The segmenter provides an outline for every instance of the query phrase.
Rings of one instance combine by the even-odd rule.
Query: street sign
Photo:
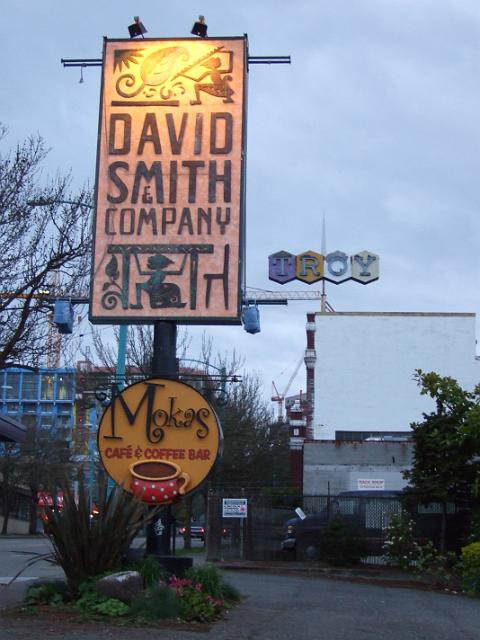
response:
[[[385,479],[357,479],[357,490],[377,490],[381,491],[385,490]]]
[[[222,504],[222,518],[247,518],[248,508],[248,501],[245,497],[240,499],[223,499]]]
[[[120,40],[105,40],[98,145],[90,318],[93,323],[149,323],[160,320],[201,324],[239,324],[241,307],[241,275],[243,271],[245,234],[244,200],[246,117],[245,108],[247,44],[245,37],[219,39],[207,38]]]

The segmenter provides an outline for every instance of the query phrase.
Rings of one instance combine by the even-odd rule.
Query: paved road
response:
[[[230,576],[236,586],[249,596],[247,602],[230,614],[229,624],[218,625],[214,636],[215,640],[438,640],[480,640],[480,601],[466,598],[408,589],[389,588],[320,578],[309,578],[238,573]]]
[[[230,612],[226,621],[219,622],[201,636],[219,640],[464,640],[480,640],[480,600],[435,593],[337,581],[328,578],[287,576],[231,571],[227,578],[248,597],[245,602]],[[85,624],[69,626],[68,630],[53,614],[50,621],[17,620],[5,615],[0,622],[0,640],[63,640],[67,634],[70,640],[101,640],[114,638],[118,640],[193,640],[201,637],[189,631],[166,629],[161,630],[120,628],[108,625],[94,626]],[[0,546],[0,561],[10,562],[3,547],[7,541],[1,541]]]
[[[13,538],[0,537],[0,584],[5,584],[30,560],[34,558],[34,554],[45,554],[51,551],[51,545],[48,539],[42,536],[37,537]],[[22,576],[22,580],[40,577],[45,578],[59,575],[59,569],[46,562],[40,562],[26,569]]]

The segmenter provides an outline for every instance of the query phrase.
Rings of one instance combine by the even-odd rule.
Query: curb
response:
[[[43,533],[37,534],[10,534],[0,535],[0,540],[16,540],[37,539],[48,539],[47,535]]]
[[[230,571],[247,571],[267,573],[277,575],[293,575],[311,578],[320,578],[347,581],[355,583],[360,583],[392,588],[404,588],[428,591],[445,591],[426,582],[409,578],[408,575],[395,575],[391,573],[373,569],[369,571],[363,570],[305,566],[299,565],[291,566],[268,564],[261,564],[257,562],[224,562],[220,561],[215,563],[219,568]]]

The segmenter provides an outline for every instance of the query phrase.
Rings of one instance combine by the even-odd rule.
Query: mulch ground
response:
[[[185,633],[191,637],[192,633],[208,633],[213,626],[209,624],[189,623],[178,620],[166,620],[153,624],[137,624],[121,618],[112,618],[87,616],[82,612],[69,607],[36,606],[38,607],[8,609],[0,612],[0,640],[35,640],[46,638],[61,638],[91,640],[113,638],[135,640],[145,640],[160,637],[164,640],[170,638],[182,638]]]

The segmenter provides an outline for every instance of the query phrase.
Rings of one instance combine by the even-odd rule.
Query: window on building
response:
[[[57,410],[58,414],[66,415],[70,415],[72,412],[72,404],[68,403],[57,403]]]
[[[18,373],[7,372],[4,378],[4,394],[1,395],[8,399],[20,399],[20,374]]]
[[[435,514],[441,514],[443,511],[443,505],[440,503],[429,503],[425,505],[421,504],[417,505],[418,514],[428,514],[430,515]],[[456,505],[453,503],[447,503],[447,514],[454,514],[456,511]]]
[[[24,403],[23,404],[23,412],[24,414],[33,416],[36,415],[37,411],[37,403],[35,402],[26,402]]]
[[[69,415],[59,415],[56,419],[56,424],[59,429],[71,429],[73,425],[72,424],[73,421],[71,416]]]
[[[8,402],[3,405],[3,410],[7,412],[9,414],[15,414],[15,415],[19,412],[19,408],[20,406],[18,402]]]
[[[57,386],[57,400],[73,400],[73,384],[74,380],[72,374],[63,374],[58,377]]]
[[[41,413],[43,413],[52,414],[54,410],[54,404],[49,402],[42,402],[41,404],[40,402],[40,407]]]
[[[53,375],[47,374],[43,374],[41,377],[41,400],[54,400],[54,379]]]
[[[38,396],[38,386],[39,376],[33,373],[24,373],[23,376],[22,394],[22,398],[28,400],[36,400]]]
[[[50,429],[54,426],[55,422],[55,420],[53,416],[47,416],[49,415],[44,416],[42,415],[40,419],[40,428],[45,429]]]
[[[411,431],[400,432],[380,431],[347,431],[337,430],[335,433],[335,439],[342,441],[407,441],[411,439]]]

